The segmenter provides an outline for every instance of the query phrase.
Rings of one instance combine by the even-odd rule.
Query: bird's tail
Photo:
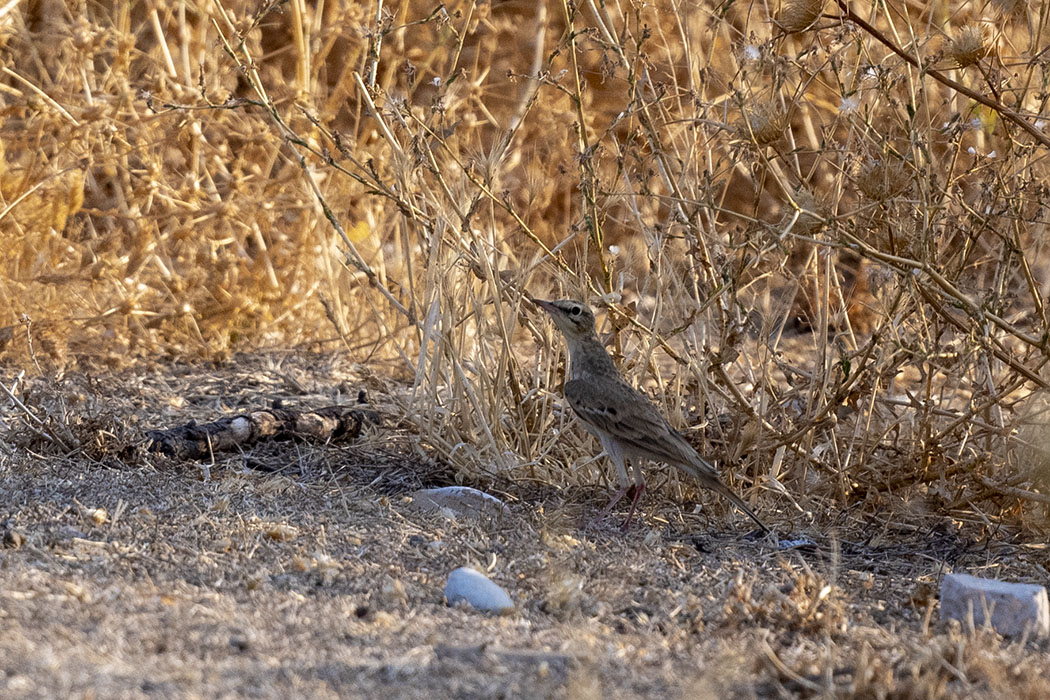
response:
[[[747,504],[728,487],[722,483],[714,466],[696,454],[695,458],[700,464],[689,464],[687,469],[700,483],[725,497],[754,521],[765,534],[772,532],[758,517]]]
[[[764,534],[769,534],[771,531],[758,517],[744,501],[726,486],[718,481],[718,486],[714,489],[729,500],[742,511],[745,513],[757,524]]]

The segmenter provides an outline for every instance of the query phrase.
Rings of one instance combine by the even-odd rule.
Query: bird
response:
[[[622,529],[628,528],[646,486],[638,461],[649,460],[666,463],[691,476],[703,486],[723,496],[746,514],[767,534],[771,531],[744,502],[720,480],[717,470],[694,449],[679,432],[675,430],[652,402],[624,379],[596,333],[594,313],[585,303],[572,300],[546,300],[533,299],[534,303],[547,312],[566,340],[569,355],[567,377],[563,389],[565,398],[586,429],[598,438],[607,456],[616,468],[620,488],[603,512],[608,512],[633,487],[631,509]],[[627,464],[632,467],[633,481],[627,474]]]

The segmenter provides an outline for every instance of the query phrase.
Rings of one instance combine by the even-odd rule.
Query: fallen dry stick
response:
[[[166,430],[147,430],[148,450],[180,458],[197,459],[218,452],[245,446],[262,439],[310,438],[324,441],[357,438],[366,424],[379,425],[380,415],[369,407],[362,391],[357,406],[332,406],[310,410],[296,410],[277,407],[226,418],[207,424],[192,422]]]

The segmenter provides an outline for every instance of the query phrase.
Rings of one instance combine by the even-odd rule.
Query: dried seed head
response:
[[[823,0],[790,0],[783,7],[775,22],[784,30],[789,33],[800,32],[810,28],[821,16],[823,9]]]
[[[904,163],[898,160],[877,159],[879,160],[870,160],[861,167],[857,175],[856,184],[859,191],[869,198],[876,201],[885,201],[901,194],[909,190],[911,185],[911,179],[908,171]]]
[[[794,203],[800,208],[799,216],[795,218],[794,208],[789,206],[785,208],[785,212],[780,223],[780,231],[784,232],[794,219],[791,231],[799,235],[808,236],[816,234],[823,228],[828,209],[827,202],[817,197],[809,190],[805,188],[801,188],[793,194]]]
[[[949,42],[947,49],[948,55],[961,69],[974,64],[989,54],[990,46],[990,38],[984,28],[976,26],[967,26]]]
[[[786,114],[780,105],[775,103],[767,103],[744,108],[742,112],[742,118],[736,123],[735,127],[739,137],[746,140],[752,140],[760,146],[768,145],[779,139],[787,124]]]

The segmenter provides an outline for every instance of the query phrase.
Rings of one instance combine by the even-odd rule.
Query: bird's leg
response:
[[[615,506],[624,496],[630,489],[634,488],[633,484],[621,488],[615,493],[610,501],[602,510],[595,519],[597,521],[601,520],[610,513]]]
[[[631,503],[631,507],[627,518],[621,527],[621,531],[627,531],[631,523],[645,488],[644,483],[639,485],[635,484],[630,487],[630,490],[633,490],[633,495]]]
[[[593,522],[596,523],[604,519],[631,488],[635,488],[635,484],[631,484],[627,469],[627,461],[620,446],[614,441],[607,439],[604,435],[598,434],[608,459],[613,462],[621,488],[614,494],[611,500],[595,518]]]
[[[633,491],[632,496],[631,507],[627,518],[621,527],[621,531],[626,531],[629,527],[646,487],[640,465],[635,461],[630,464],[634,478],[634,482],[628,489]]]

